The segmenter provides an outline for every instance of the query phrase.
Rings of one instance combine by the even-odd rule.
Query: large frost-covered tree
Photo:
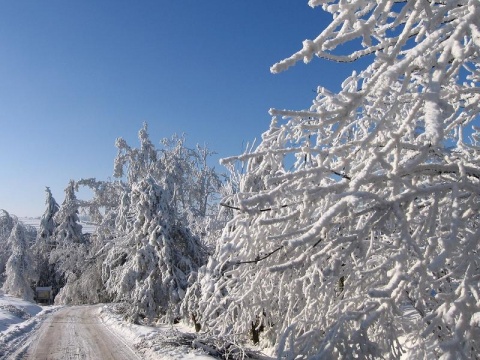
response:
[[[24,225],[20,222],[16,222],[7,241],[10,243],[12,252],[6,264],[6,278],[3,286],[3,290],[13,296],[17,296],[27,300],[33,300],[33,292],[31,285],[36,279],[36,274],[33,267],[33,262],[30,256],[29,242]]]
[[[54,276],[51,280],[51,285],[57,290],[59,290],[69,283],[75,281],[85,268],[85,260],[88,249],[82,231],[82,227],[79,222],[79,202],[75,193],[76,189],[76,185],[75,181],[71,180],[65,190],[65,198],[54,218],[56,225],[53,235],[54,240],[50,254],[49,263],[54,269]],[[64,303],[68,303],[70,299],[60,296],[55,301]]]
[[[57,213],[55,214],[54,219],[56,225],[54,233],[56,244],[61,246],[70,243],[81,243],[83,240],[82,231],[82,227],[79,222],[79,202],[75,194],[76,186],[75,181],[71,180],[65,190],[65,198]]]
[[[205,250],[198,237],[192,234],[175,216],[175,212],[171,205],[172,194],[160,186],[151,177],[134,184],[131,193],[131,202],[134,207],[133,212],[135,221],[126,235],[118,241],[110,251],[104,263],[104,276],[107,290],[112,296],[115,301],[128,301],[132,306],[129,310],[129,315],[135,322],[140,317],[150,320],[159,317],[162,321],[171,322],[179,317],[178,305],[183,298],[188,284],[188,276],[205,262]]]
[[[32,248],[33,257],[35,262],[35,266],[38,276],[38,281],[37,285],[42,286],[46,286],[51,285],[51,280],[53,276],[53,266],[49,263],[50,253],[55,245],[54,240],[54,236],[56,225],[54,218],[59,209],[59,206],[53,197],[49,187],[46,187],[45,191],[46,195],[45,202],[46,207],[41,219],[40,225],[35,243]]]
[[[38,232],[40,238],[45,239],[50,238],[54,233],[56,228],[56,224],[54,219],[59,209],[59,206],[53,196],[49,187],[46,187],[45,191],[46,195],[45,202],[46,207],[43,215],[40,222],[40,227]]]
[[[320,87],[311,108],[305,111],[270,110],[274,119],[255,151],[224,160],[226,164],[245,163],[247,168],[238,193],[224,200],[224,205],[236,210],[235,218],[228,224],[208,265],[199,272],[195,301],[190,310],[202,315],[204,325],[224,335],[240,336],[261,331],[260,341],[266,346],[274,345],[278,356],[292,358],[400,358],[406,336],[415,346],[416,358],[477,359],[480,352],[480,217],[480,156],[478,124],[480,108],[480,2],[476,0],[421,1],[357,0],[310,0],[311,7],[320,6],[333,15],[332,21],[315,40],[305,40],[299,52],[273,66],[272,73],[280,72],[300,61],[308,62],[315,56],[339,62],[351,62],[370,55],[371,63],[366,69],[347,78],[338,94]],[[406,327],[405,309],[415,309],[418,321]]]
[[[0,209],[0,283],[2,283],[4,279],[5,273],[5,267],[8,260],[11,254],[11,244],[8,240],[10,236],[11,232],[15,225],[18,220],[13,216],[9,214],[6,210]]]
[[[155,317],[165,322],[172,322],[179,318],[179,306],[188,285],[188,277],[205,263],[206,249],[200,238],[208,225],[208,218],[212,213],[211,206],[220,185],[218,174],[206,164],[210,152],[204,148],[189,149],[185,146],[183,138],[176,137],[162,141],[163,149],[157,150],[150,140],[146,123],[139,132],[140,148],[132,148],[121,138],[117,140],[118,155],[115,160],[114,176],[124,181],[115,220],[115,237],[103,264],[103,276],[108,294],[113,300],[133,302],[128,315],[134,321],[144,318],[151,322]]]
[[[193,149],[186,147],[184,136],[174,136],[161,140],[162,149],[157,150],[149,138],[147,125],[145,122],[138,135],[140,143],[140,148],[131,148],[122,137],[116,140],[118,151],[114,166],[114,177],[119,178],[126,178],[127,186],[130,187],[135,183],[150,176],[172,194],[171,202],[176,218],[188,224],[193,232],[200,235],[208,225],[208,219],[216,213],[217,206],[216,199],[221,187],[220,177],[213,167],[209,167],[208,160],[213,153],[207,147],[197,146]]]

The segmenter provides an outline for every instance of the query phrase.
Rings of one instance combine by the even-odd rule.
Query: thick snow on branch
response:
[[[245,169],[238,192],[222,201],[237,213],[225,229],[210,263],[200,270],[195,287],[195,306],[190,302],[190,310],[200,316],[205,328],[236,338],[244,338],[255,329],[263,329],[259,340],[263,346],[275,346],[278,356],[309,358],[398,358],[402,351],[399,336],[409,336],[424,344],[423,357],[474,358],[480,353],[478,320],[480,264],[479,260],[480,160],[478,134],[473,126],[480,119],[480,40],[480,3],[476,0],[434,1],[407,1],[359,0],[346,1],[310,0],[310,6],[321,6],[333,15],[333,20],[316,39],[304,42],[302,50],[272,67],[272,72],[281,72],[301,60],[309,62],[314,55],[340,61],[353,61],[368,54],[373,54],[371,66],[346,78],[338,95],[320,87],[310,109],[303,111],[271,110],[272,122],[256,149],[236,157],[224,159],[224,163]],[[402,308],[411,307],[420,315],[419,327],[403,328]],[[346,56],[335,52],[341,44],[357,44],[354,39],[361,39],[359,47]]]

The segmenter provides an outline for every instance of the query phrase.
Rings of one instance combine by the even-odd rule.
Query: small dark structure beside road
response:
[[[53,291],[51,286],[47,286],[49,287],[36,287],[35,289],[35,293],[34,300],[38,303],[45,303],[49,305],[53,303]]]

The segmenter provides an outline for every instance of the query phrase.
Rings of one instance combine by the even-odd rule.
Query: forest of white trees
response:
[[[271,348],[280,359],[399,359],[406,341],[415,344],[414,358],[479,359],[480,349],[480,4],[478,0],[421,1],[417,0],[309,0],[309,5],[331,13],[333,19],[314,40],[304,40],[302,49],[271,67],[272,74],[284,71],[300,61],[309,63],[315,56],[337,62],[354,62],[364,57],[370,65],[342,80],[338,94],[320,86],[309,110],[270,110],[272,119],[259,144],[240,155],[221,160],[230,173],[221,176],[209,163],[212,152],[205,147],[187,148],[184,137],[175,136],[161,141],[159,149],[151,142],[146,123],[139,132],[139,148],[132,147],[122,138],[117,139],[113,182],[87,178],[72,181],[66,186],[64,202],[59,206],[47,187],[45,209],[38,232],[4,210],[0,214],[0,280],[5,291],[31,300],[33,286],[53,285],[58,293],[55,302],[68,304],[108,302],[127,303],[125,317],[138,323],[189,321],[200,332],[238,344],[254,343],[261,348]],[[83,235],[78,212],[85,211],[96,225],[96,233]],[[80,187],[89,187],[94,194],[91,200],[80,200],[75,196]],[[415,324],[405,322],[406,309],[415,311]]]

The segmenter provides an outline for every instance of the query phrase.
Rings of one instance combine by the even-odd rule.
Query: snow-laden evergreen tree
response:
[[[38,276],[38,286],[47,286],[51,285],[51,280],[53,276],[53,269],[51,264],[49,263],[50,253],[55,245],[53,236],[56,228],[56,224],[54,218],[59,209],[59,207],[52,194],[49,187],[46,187],[45,191],[46,195],[45,202],[45,211],[41,218],[40,225],[35,243],[32,249],[33,257],[35,262],[35,266]]]
[[[2,288],[3,291],[13,296],[19,297],[29,301],[33,301],[33,291],[31,286],[36,279],[36,274],[33,267],[33,261],[30,256],[29,249],[28,238],[26,234],[25,228],[21,222],[16,222],[12,230],[8,240],[10,244],[12,252],[6,264],[6,278]]]
[[[311,108],[305,111],[271,110],[273,119],[259,146],[252,152],[224,160],[229,164],[240,162],[247,166],[239,192],[223,202],[237,213],[226,228],[208,265],[199,271],[196,312],[202,315],[204,328],[235,337],[259,334],[263,346],[274,346],[279,357],[329,359],[399,358],[409,342],[414,346],[409,358],[474,359],[480,355],[480,217],[480,154],[478,125],[480,108],[480,2],[476,0],[421,1],[355,0],[310,0],[310,6],[321,6],[333,15],[332,21],[316,39],[304,41],[302,50],[272,67],[272,73],[282,71],[300,60],[308,62],[315,56],[341,62],[349,62],[371,55],[372,62],[366,69],[347,78],[338,94],[320,87]],[[403,317],[408,309],[416,311],[415,321]]]
[[[193,233],[200,236],[208,226],[208,220],[216,214],[218,205],[216,201],[222,184],[220,177],[213,167],[208,166],[208,160],[214,153],[207,148],[198,145],[193,150],[187,147],[183,136],[175,136],[161,140],[162,149],[157,150],[150,140],[148,133],[148,127],[145,122],[139,133],[140,149],[130,147],[123,138],[117,139],[116,144],[118,151],[114,166],[114,176],[119,179],[126,178],[127,186],[131,187],[135,182],[150,177],[154,179],[172,194],[172,207],[176,214],[176,218],[187,224]],[[127,214],[123,212],[123,218],[116,219],[120,223],[124,222]],[[122,206],[126,205],[125,201]]]
[[[201,147],[194,151],[184,146],[184,139],[175,137],[170,140],[163,140],[163,149],[157,150],[150,141],[147,131],[147,124],[139,131],[140,149],[131,148],[123,139],[116,140],[119,152],[115,161],[115,176],[126,180],[124,190],[121,196],[116,219],[116,238],[104,262],[103,276],[106,283],[106,288],[111,298],[116,301],[135,302],[129,310],[129,316],[134,322],[145,317],[149,322],[158,317],[162,322],[172,322],[179,318],[179,305],[187,288],[189,276],[205,263],[206,249],[200,239],[209,215],[212,198],[220,184],[218,176],[206,163],[206,159],[211,153]]]
[[[6,210],[0,209],[0,283],[3,283],[5,276],[5,269],[7,261],[11,254],[11,244],[8,240],[13,229],[15,225],[18,220],[15,216],[10,215]]]
[[[131,193],[131,203],[134,207],[133,212],[135,221],[129,232],[113,246],[104,262],[104,276],[107,290],[115,301],[127,302],[132,305],[128,311],[130,318],[137,323],[141,317],[151,321],[156,317],[165,322],[172,322],[179,318],[178,306],[183,297],[188,284],[188,276],[204,263],[206,252],[199,239],[194,235],[180,222],[175,217],[175,212],[171,205],[172,194],[157,184],[152,177],[134,183]]]
[[[54,220],[55,216],[59,210],[59,206],[53,196],[49,187],[46,187],[45,191],[46,195],[45,203],[46,207],[41,219],[39,231],[39,237],[43,239],[50,238],[54,233],[56,228],[56,224]]]
[[[119,200],[122,196],[124,187],[119,182],[101,181],[91,178],[76,180],[76,188],[82,186],[90,188],[93,192],[93,197],[89,200],[79,200],[79,207],[89,215],[92,222],[96,224],[96,228],[93,234],[88,235],[84,234],[85,245],[80,243],[75,246],[77,250],[75,262],[79,264],[80,268],[74,267],[75,271],[69,270],[67,282],[54,301],[60,303],[79,304],[107,302],[111,299],[106,292],[102,277],[102,267],[106,257],[108,249],[112,246],[113,240],[125,233],[120,229],[116,229],[115,219],[119,210]]]
[[[76,188],[75,182],[71,180],[65,190],[65,198],[54,218],[56,226],[53,236],[54,240],[49,260],[50,265],[54,267],[54,277],[51,284],[56,290],[59,290],[69,283],[75,281],[82,272],[85,266],[85,259],[87,255],[87,245],[82,233],[82,227],[79,222],[79,202],[75,194]],[[68,303],[68,299],[60,297],[55,302]]]
[[[83,242],[82,227],[79,222],[79,202],[75,194],[76,186],[75,181],[71,180],[65,190],[65,198],[60,208],[54,217],[54,220],[57,225],[54,232],[55,240],[57,245],[63,245],[67,243],[79,243]]]

